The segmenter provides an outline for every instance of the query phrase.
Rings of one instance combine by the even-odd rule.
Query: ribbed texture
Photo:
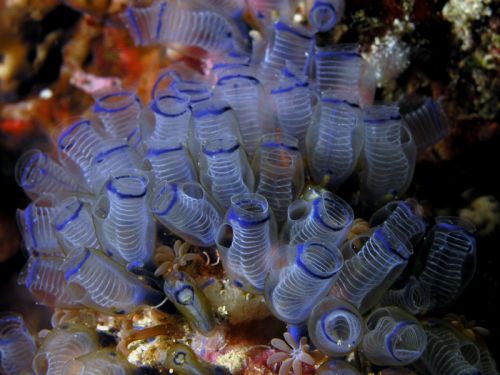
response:
[[[123,359],[113,350],[102,349],[74,359],[66,364],[64,375],[72,375],[76,374],[85,375],[127,375],[131,372],[131,367],[127,361]]]
[[[24,372],[31,373],[31,363],[36,349],[36,345],[24,323],[23,319],[19,316],[9,312],[0,314],[0,370],[2,374],[9,375],[18,375]]]
[[[126,11],[119,15],[126,28],[128,29],[136,45],[148,45],[158,43],[160,42],[159,38],[162,25],[162,15],[167,6],[167,2],[161,1],[155,2],[147,7],[139,7],[129,6]]]
[[[415,318],[396,307],[389,307],[385,308],[380,308],[371,313],[366,320],[366,326],[367,330],[363,339],[362,346],[363,353],[367,356],[368,360],[377,365],[384,366],[403,366],[414,362],[420,358],[427,345],[427,340],[425,332],[423,328]]]
[[[388,290],[379,303],[383,306],[396,306],[414,315],[422,314],[426,312],[430,309],[431,305],[430,293],[427,287],[422,283],[413,277],[404,285],[403,288],[395,290]]]
[[[208,199],[202,187],[196,183],[187,183],[180,185],[166,183],[165,185],[159,187],[154,191],[150,206],[152,211],[159,222],[178,235],[188,241],[200,246],[212,246],[215,242],[215,237],[217,229],[221,222],[221,215]]]
[[[343,15],[345,7],[345,3],[344,0],[315,0],[309,12],[308,17],[310,23],[312,27],[320,32],[325,32],[331,30],[339,22]]]
[[[190,100],[189,96],[171,91],[162,91],[154,98],[151,106],[155,119],[155,127],[151,139],[160,140],[168,140],[171,142],[178,142],[186,144],[188,136],[189,124],[191,116],[191,111],[189,107]]]

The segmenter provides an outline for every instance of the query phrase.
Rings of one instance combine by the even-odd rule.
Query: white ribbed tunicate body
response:
[[[84,250],[86,248],[91,248],[95,249],[100,248],[95,229],[90,209],[86,204],[74,197],[70,197],[64,201],[57,207],[58,211],[54,223],[55,233],[64,250],[67,255],[73,255]]]
[[[76,374],[81,375],[129,375],[133,368],[118,354],[114,350],[106,349],[102,349],[74,359],[67,363],[63,375],[72,375]]]
[[[187,241],[199,246],[212,246],[215,242],[215,235],[221,221],[221,215],[208,199],[202,187],[196,183],[186,183],[179,185],[166,183],[162,186],[158,186],[153,194],[153,198],[151,202],[151,210],[160,222],[172,231]]]
[[[359,46],[356,44],[340,44],[332,46],[318,48],[315,55],[316,69],[316,77],[321,93],[330,90],[337,95],[340,95],[350,102],[358,104],[360,97],[360,89],[359,85],[363,60],[359,52]]]
[[[31,257],[19,277],[18,283],[26,286],[35,299],[40,303],[51,307],[68,308],[80,307],[79,303],[75,301],[70,293],[64,277],[64,273],[61,268],[65,259],[58,257]]]
[[[97,152],[103,141],[102,137],[94,130],[92,123],[88,120],[79,120],[63,131],[59,137],[58,142],[59,160],[64,164],[66,159],[70,159],[79,167],[86,182],[90,187],[91,181],[91,164],[93,157]]]
[[[262,88],[259,82],[251,73],[249,69],[242,68],[234,72],[230,71],[219,79],[217,83],[216,89],[221,97],[233,108],[238,122],[243,145],[250,158],[253,157],[266,124],[262,123],[261,109],[258,104],[262,102]]]
[[[307,147],[311,170],[315,182],[319,184],[327,183],[331,188],[336,189],[350,176],[356,166],[363,142],[359,107],[348,102],[331,97],[325,96],[321,101],[320,115],[317,121],[311,125],[308,132]]]
[[[320,32],[325,32],[331,30],[339,22],[342,17],[344,13],[345,7],[345,0],[315,0],[310,10],[309,9],[308,19],[314,29],[318,30]]]
[[[300,70],[304,72],[306,71],[312,52],[313,39],[308,31],[290,26],[279,20],[274,26],[274,39],[268,46],[265,56],[258,69],[258,78],[265,84],[269,84],[278,76],[288,61],[294,65]]]
[[[109,211],[102,224],[102,232],[106,245],[105,244],[106,251],[110,251],[115,255],[129,263],[139,262],[140,263],[146,263],[151,259],[153,251],[155,230],[153,219],[148,209],[147,201],[148,183],[148,178],[144,175],[122,175],[124,176],[113,177],[107,184],[106,196],[109,201]]]
[[[187,148],[182,144],[177,142],[152,140],[146,142],[147,149],[145,157],[150,162],[155,179],[155,186],[159,186],[166,182],[179,184],[185,182],[197,182],[197,177],[196,172]]]
[[[151,106],[155,119],[155,126],[150,139],[176,142],[186,144],[188,136],[189,127],[189,123],[191,116],[191,111],[189,107],[190,100],[188,96],[171,91],[161,91],[154,98]]]
[[[397,106],[380,106],[367,107],[364,114],[365,137],[364,158],[364,167],[361,191],[366,200],[374,204],[388,196],[400,196],[405,192],[412,178],[415,164],[415,147],[411,137],[403,143],[404,134],[408,135],[406,130],[402,125]]]
[[[379,301],[367,298],[374,293],[381,293],[388,288],[393,281],[393,275],[395,271],[400,270],[407,264],[408,256],[406,249],[402,250],[394,246],[403,246],[398,240],[391,238],[385,233],[377,231],[370,238],[356,255],[345,262],[338,279],[330,294],[348,301],[357,307],[362,312],[366,311]]]
[[[429,290],[424,284],[412,276],[406,284],[405,284],[403,288],[395,290],[388,290],[379,303],[383,306],[396,306],[414,315],[422,314],[428,311],[431,306],[431,302]]]
[[[5,312],[0,315],[0,373],[8,375],[31,374],[31,363],[36,350],[36,345],[34,340],[31,336],[21,316],[13,313]]]

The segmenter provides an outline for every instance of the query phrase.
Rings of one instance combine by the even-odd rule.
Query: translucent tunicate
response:
[[[357,309],[350,304],[337,298],[329,296],[323,299],[314,307],[308,319],[308,334],[313,344],[322,352],[330,356],[343,356],[354,350],[359,344],[363,336],[363,319]]]
[[[134,372],[131,365],[115,351],[108,349],[103,349],[89,353],[74,359],[66,363],[63,375],[132,375]]]
[[[334,190],[338,188],[352,173],[356,167],[363,144],[363,125],[360,117],[362,113],[356,104],[338,98],[331,90],[322,95],[318,114],[308,130],[306,140],[307,152],[311,173],[316,183]]]
[[[403,366],[414,362],[420,358],[425,349],[427,344],[427,340],[425,332],[420,323],[411,315],[396,307],[383,307],[373,311],[366,319],[366,332],[362,342],[362,349],[369,361],[377,365],[384,366]]]
[[[2,312],[0,315],[0,373],[7,375],[12,375],[27,374],[31,373],[31,363],[36,349],[36,345],[34,340],[26,326],[22,317],[17,314],[9,312]]]
[[[416,149],[411,133],[403,126],[397,106],[387,105],[372,105],[364,109],[365,145],[363,154],[364,162],[364,168],[361,183],[361,194],[364,201],[371,205],[377,205],[388,199],[404,194],[410,183],[414,172]]]
[[[59,241],[66,255],[72,255],[81,251],[85,248],[100,248],[93,221],[91,209],[87,204],[75,197],[70,197],[61,202],[57,207],[57,213],[54,219],[55,234]]]
[[[299,195],[303,188],[304,184],[304,170],[301,155],[298,148],[298,140],[290,136],[278,133],[274,133],[263,136],[257,152],[252,164],[256,179],[256,192],[260,194],[266,198],[279,224],[286,220],[288,206]]]
[[[64,276],[69,286],[70,293],[74,300],[86,306],[106,313],[117,314],[124,314],[135,311],[143,305],[155,306],[161,303],[164,298],[162,293],[153,289],[146,284],[102,252],[96,250],[86,249],[84,252],[67,260],[61,267],[65,272]]]
[[[170,230],[185,240],[198,246],[212,246],[215,242],[216,232],[222,220],[221,215],[201,186],[197,183],[186,183],[179,185],[166,183],[157,187],[153,193],[150,203],[150,209],[159,221]]]
[[[230,373],[223,367],[204,361],[198,357],[189,346],[180,343],[176,343],[168,347],[166,354],[166,362],[165,367],[171,369],[175,374],[184,375],[226,375]]]
[[[309,9],[308,19],[313,28],[320,32],[325,32],[331,30],[339,21],[342,17],[344,13],[345,8],[345,4],[344,0],[314,0],[314,2],[310,10]]]
[[[315,304],[326,295],[336,280],[343,265],[342,256],[338,248],[311,240],[305,243],[287,247],[282,247],[274,260],[265,284],[265,293],[266,303],[276,317],[288,323],[300,323],[306,320]]]
[[[305,242],[310,239],[320,239],[326,243],[332,243],[338,246],[344,241],[346,236],[350,229],[354,218],[354,213],[349,204],[339,197],[328,191],[323,191],[320,196],[311,201],[298,200],[293,202],[288,208],[288,219],[282,231],[281,239],[283,243],[297,244]]]
[[[432,229],[424,242],[422,254],[426,254],[425,262],[418,278],[429,291],[431,300],[431,308],[436,308],[448,305],[458,298],[471,280],[475,272],[476,264],[476,242],[472,234],[474,228],[470,222],[453,217],[440,217],[436,219],[436,224]]]
[[[219,229],[217,236],[217,246],[220,252],[225,271],[236,286],[253,293],[263,293],[265,279],[270,267],[270,256],[277,241],[277,230],[275,221],[266,199],[258,194],[244,194],[231,197],[231,206],[227,213],[224,224]]]
[[[127,263],[137,263],[146,264],[151,260],[155,241],[155,227],[153,218],[148,208],[148,188],[149,180],[146,174],[139,173],[128,175],[119,175],[110,179],[106,184],[105,191],[99,198],[94,206],[93,211],[98,237],[106,252],[113,255],[117,259],[122,259]]]
[[[225,211],[231,204],[231,197],[240,194],[249,193],[254,190],[254,176],[246,157],[245,153],[235,137],[231,135],[224,135],[220,138],[215,138],[208,141],[202,146],[202,151],[200,157],[200,182]]]
[[[159,141],[172,140],[170,141],[186,144],[188,136],[189,124],[191,116],[191,111],[189,107],[190,100],[189,96],[169,90],[159,92],[153,99],[150,106],[155,118],[155,123],[154,130],[151,136],[152,139]]]
[[[383,306],[396,306],[414,315],[422,314],[428,311],[431,306],[430,292],[426,285],[425,285],[414,277],[411,277],[401,289],[392,290],[388,290],[379,303]]]
[[[175,306],[180,313],[187,319],[194,329],[204,335],[209,335],[215,326],[215,318],[211,306],[203,292],[197,285],[194,279],[184,272],[173,272],[165,278],[163,289],[166,295]]]

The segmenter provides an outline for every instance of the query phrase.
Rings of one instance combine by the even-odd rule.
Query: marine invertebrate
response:
[[[158,266],[155,271],[155,276],[162,276],[164,277],[173,271],[178,271],[180,267],[185,267],[190,262],[199,258],[199,255],[189,252],[190,246],[189,242],[182,242],[181,240],[177,240],[172,247],[168,246],[160,246],[155,249],[154,261]]]
[[[298,375],[302,374],[302,364],[305,363],[312,366],[317,362],[314,359],[309,353],[309,347],[306,337],[301,337],[298,344],[289,332],[285,332],[283,336],[285,340],[277,338],[271,339],[271,345],[278,351],[269,357],[267,360],[267,365],[273,365],[281,362],[279,373],[279,375],[287,375],[291,369],[294,375]]]

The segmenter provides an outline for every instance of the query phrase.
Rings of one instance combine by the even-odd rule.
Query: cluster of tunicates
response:
[[[309,25],[294,23],[295,3],[277,0],[156,1],[147,6],[131,6],[120,16],[137,45],[194,46],[204,50],[204,74],[178,63],[158,75],[148,101],[141,100],[133,89],[121,88],[100,93],[86,116],[63,124],[53,151],[30,150],[21,157],[16,168],[16,180],[33,201],[17,214],[28,260],[19,280],[39,303],[63,309],[89,308],[111,316],[133,313],[146,306],[161,308],[167,299],[201,335],[210,335],[217,323],[208,300],[191,275],[174,269],[164,280],[152,277],[154,249],[160,243],[159,228],[199,248],[217,248],[228,280],[246,292],[263,296],[272,314],[283,322],[304,327],[313,346],[330,359],[318,368],[318,374],[357,374],[359,370],[342,360],[355,350],[360,351],[373,366],[390,367],[418,364],[432,374],[497,373],[489,352],[441,321],[419,319],[426,313],[452,304],[471,280],[475,269],[476,247],[471,224],[454,217],[438,217],[430,230],[417,202],[403,197],[412,179],[417,155],[442,139],[449,129],[441,104],[428,97],[407,103],[372,104],[373,99],[364,88],[366,64],[357,44],[320,44],[316,34],[331,31],[344,12],[343,0],[310,1],[307,5]],[[37,346],[19,315],[1,316],[0,335],[0,368],[8,375],[25,371],[40,374],[128,374],[131,370],[125,360],[100,347],[94,331],[76,324],[58,326]],[[348,180],[358,180],[362,205],[373,211],[369,231],[347,239],[355,219],[353,207],[338,192]],[[190,348],[179,344],[170,348],[168,361],[178,373],[221,373],[225,370],[198,361]],[[252,33],[244,15],[250,11],[259,25],[259,34]]]

